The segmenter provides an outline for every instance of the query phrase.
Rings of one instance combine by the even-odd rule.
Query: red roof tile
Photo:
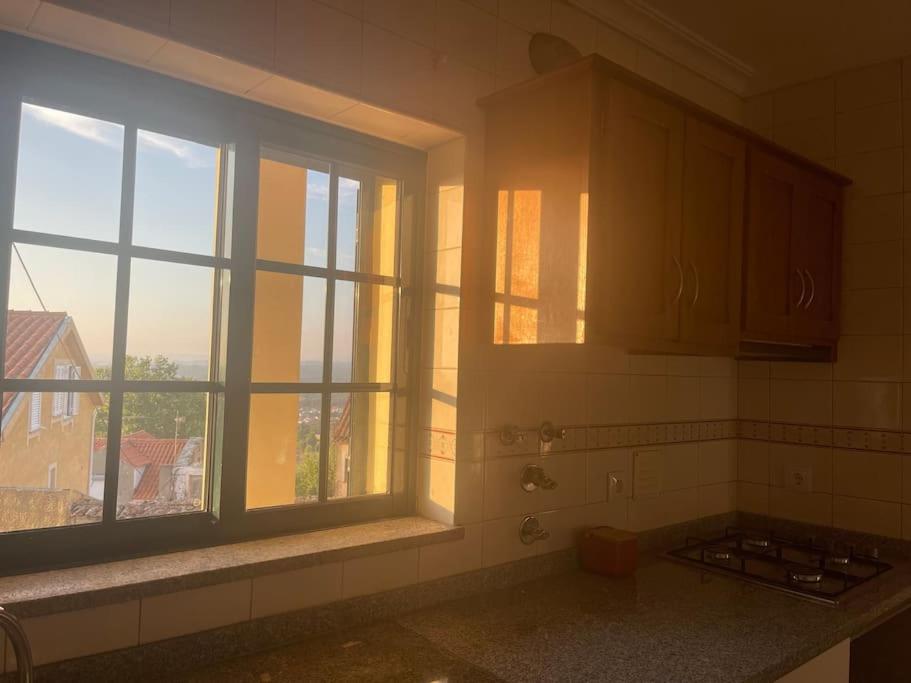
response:
[[[5,376],[13,378],[29,378],[66,316],[66,312],[20,311],[9,310],[7,320],[5,367]],[[4,415],[16,392],[8,392],[3,394],[2,410]]]
[[[185,438],[156,438],[144,430],[122,436],[120,452],[120,458],[135,468],[145,468],[141,479],[133,494],[133,499],[151,500],[157,497],[159,490],[159,472],[162,465],[173,465],[189,440]],[[107,438],[97,437],[95,441],[95,451],[106,449]]]

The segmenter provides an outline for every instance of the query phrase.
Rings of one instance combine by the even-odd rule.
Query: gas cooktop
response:
[[[724,536],[712,539],[687,538],[686,545],[667,554],[669,558],[715,572],[735,577],[822,603],[837,605],[847,592],[891,569],[891,565],[881,561],[875,548],[860,552],[855,547],[842,543],[821,544],[813,539],[789,539],[770,533],[728,527]]]

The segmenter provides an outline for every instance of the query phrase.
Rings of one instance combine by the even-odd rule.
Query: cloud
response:
[[[22,113],[42,123],[56,127],[83,138],[113,148],[122,148],[123,142],[123,127],[116,124],[58,110],[24,104]]]
[[[214,168],[214,155],[211,148],[191,142],[147,131],[138,131],[138,142],[140,146],[165,152],[176,157],[192,168]]]

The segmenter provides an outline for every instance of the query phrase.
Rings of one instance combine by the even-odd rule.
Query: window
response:
[[[9,259],[0,290],[0,360],[3,403],[0,448],[0,510],[18,490],[34,498],[0,519],[0,572],[156,552],[407,514],[413,509],[414,392],[419,354],[406,350],[417,317],[412,274],[421,272],[413,217],[424,183],[424,154],[146,72],[4,34],[0,46],[12,41],[10,70],[28,74],[0,92],[0,254]],[[42,404],[51,419],[41,425]],[[49,69],[56,59],[66,71]]]
[[[396,310],[401,284],[397,271],[401,184],[396,180],[331,162],[298,156],[266,147],[261,152],[259,190],[252,368],[253,394],[251,401],[246,486],[246,508],[313,504],[352,497],[386,494],[389,490],[392,448],[393,380]]]

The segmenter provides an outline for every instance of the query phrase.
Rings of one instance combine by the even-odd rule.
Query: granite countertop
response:
[[[248,680],[253,681],[330,680],[368,680],[427,681],[449,676],[450,680],[561,681],[598,680],[623,681],[773,681],[846,638],[857,636],[882,619],[911,603],[911,567],[901,563],[878,580],[856,590],[842,606],[830,607],[655,557],[645,558],[633,578],[611,579],[575,571],[541,579],[512,588],[431,607],[390,621],[229,662],[189,675],[188,681]]]

